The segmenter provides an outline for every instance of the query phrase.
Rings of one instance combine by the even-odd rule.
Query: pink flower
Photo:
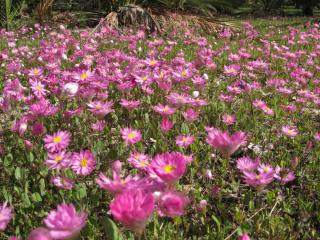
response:
[[[236,76],[238,75],[241,68],[240,65],[236,65],[235,64],[228,66],[224,66],[224,71],[225,75],[230,76]]]
[[[176,109],[174,108],[172,108],[166,105],[158,104],[158,105],[153,107],[154,111],[162,115],[163,116],[169,116],[175,113],[176,111]]]
[[[129,110],[132,110],[138,108],[139,104],[140,106],[140,101],[138,100],[131,100],[121,99],[120,104],[123,107]]]
[[[294,137],[298,135],[298,130],[295,126],[291,126],[285,125],[287,126],[283,126],[282,129],[283,134],[289,137]]]
[[[225,123],[227,125],[231,125],[235,123],[236,120],[234,115],[226,114],[225,113],[222,117],[223,121],[222,119],[223,123]]]
[[[314,134],[314,138],[316,141],[320,141],[320,132],[318,132]]]
[[[10,221],[12,217],[12,207],[8,207],[6,202],[0,206],[0,230],[3,231],[5,230]]]
[[[56,187],[68,190],[72,189],[74,185],[74,181],[71,179],[64,177],[57,176],[53,176],[51,179],[51,181]]]
[[[247,134],[241,131],[237,132],[230,136],[228,132],[223,132],[217,129],[213,128],[209,129],[207,129],[208,133],[207,142],[209,144],[213,147],[217,149],[220,153],[226,157],[228,157],[232,155],[240,146],[245,144],[247,139]]]
[[[253,172],[252,171],[256,170],[260,163],[260,161],[258,157],[255,161],[253,160],[249,157],[242,157],[237,160],[237,167],[240,171],[244,172],[243,171]]]
[[[45,131],[45,128],[43,124],[39,122],[38,122],[34,124],[32,128],[32,133],[34,136],[38,136],[42,135]]]
[[[85,176],[90,174],[95,168],[96,162],[95,156],[88,150],[81,150],[80,153],[74,153],[72,157],[72,164],[71,168],[75,171],[76,174]]]
[[[148,219],[153,212],[155,203],[152,193],[146,193],[139,189],[137,190],[133,190],[124,192],[121,194],[116,196],[116,198],[111,202],[110,207],[111,213],[115,219],[122,223],[125,227],[133,231],[138,233],[142,233],[146,225]]]
[[[96,101],[86,104],[88,105],[90,109],[88,110],[100,118],[102,118],[109,113],[115,111],[112,109],[113,103],[111,102],[107,102]]]
[[[138,169],[145,170],[149,167],[150,162],[149,161],[149,157],[146,155],[142,153],[136,152],[132,153],[131,152],[129,159],[128,157],[128,162],[136,168]]]
[[[172,121],[171,121],[167,118],[163,118],[161,122],[161,126],[160,126],[162,131],[165,132],[167,132],[171,130],[173,126],[174,125]]]
[[[273,181],[274,177],[273,178],[273,173],[262,173],[248,172],[244,171],[243,174],[243,178],[246,184],[253,187],[259,191],[262,191],[267,185]]]
[[[45,228],[41,227],[39,228],[37,228],[33,230],[32,231],[29,235],[28,238],[28,240],[52,240],[52,238],[51,238],[49,230]]]
[[[65,149],[69,146],[70,140],[70,134],[66,131],[58,131],[51,136],[51,135],[46,135],[44,139],[45,144],[45,148],[50,152],[57,152]]]
[[[163,181],[168,182],[172,182],[176,181],[184,175],[186,169],[186,165],[187,163],[184,157],[181,153],[175,152],[171,153],[167,152],[162,154],[157,154],[153,160],[150,166],[157,176],[161,178]]]
[[[92,123],[91,126],[92,129],[98,132],[102,132],[106,126],[106,122],[103,120],[99,121],[95,122],[97,123]]]
[[[63,169],[69,167],[71,162],[71,153],[67,153],[64,151],[62,151],[58,153],[48,153],[48,158],[45,162],[49,169]]]
[[[245,233],[241,235],[238,239],[239,240],[250,240],[250,238],[248,234]]]
[[[176,139],[176,144],[181,147],[187,147],[193,143],[194,139],[194,137],[189,135],[185,136],[184,136],[180,135],[182,136],[177,136]]]
[[[184,118],[185,118],[186,121],[191,122],[195,121],[199,116],[199,112],[195,111],[191,108],[189,108],[183,113],[182,113]]]
[[[294,172],[290,171],[291,170],[284,168],[280,168],[278,165],[275,169],[275,171],[274,178],[281,182],[281,184],[285,185],[287,183],[294,180],[296,178]]]
[[[31,89],[32,89],[34,95],[38,98],[43,98],[46,94],[49,91],[45,89],[43,84],[42,83],[38,81],[34,81],[30,80]]]
[[[159,207],[159,212],[160,216],[165,216],[173,218],[184,215],[184,211],[189,202],[188,198],[183,195],[183,194],[177,192],[171,191],[167,191],[169,192],[162,193],[160,197],[158,205]]]
[[[58,205],[57,210],[51,210],[47,217],[44,220],[44,222],[49,231],[49,233],[52,239],[69,239],[74,238],[78,236],[82,228],[85,226],[87,218],[87,214],[83,212],[77,213],[77,212],[73,204],[63,204]]]
[[[125,128],[121,130],[121,134],[124,141],[128,144],[134,144],[140,141],[141,141],[141,132],[138,130],[134,130],[130,128]]]

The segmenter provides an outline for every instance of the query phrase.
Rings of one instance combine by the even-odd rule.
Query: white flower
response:
[[[74,96],[78,91],[79,86],[78,83],[73,83],[72,82],[65,84],[63,87],[63,94],[69,96]]]
[[[197,98],[199,95],[199,91],[193,91],[192,95],[193,95],[194,98]]]
[[[209,80],[209,76],[205,73],[204,72],[203,77],[205,80]]]

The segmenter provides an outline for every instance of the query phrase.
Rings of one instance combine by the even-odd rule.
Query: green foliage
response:
[[[24,8],[24,0],[19,1],[7,0],[0,0],[1,5],[0,6],[0,16],[1,26],[7,28],[5,29],[10,29],[14,27],[18,27],[18,21],[16,21],[18,17],[19,17],[23,14],[21,13],[23,6]]]

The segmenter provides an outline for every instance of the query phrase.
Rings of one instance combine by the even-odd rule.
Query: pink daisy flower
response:
[[[246,143],[247,138],[247,134],[243,132],[240,131],[233,134],[234,135],[229,135],[228,131],[224,132],[214,128],[209,128],[207,129],[208,133],[207,142],[209,144],[216,149],[223,155],[227,157],[231,156],[238,148]]]
[[[124,192],[121,194],[117,195],[115,199],[111,202],[110,207],[111,213],[113,217],[124,225],[128,229],[140,234],[142,233],[147,223],[147,221],[153,212],[155,203],[152,193],[146,193],[142,190],[138,189],[139,190],[133,190]]]
[[[90,174],[95,168],[96,162],[95,156],[88,150],[81,150],[80,153],[74,153],[72,157],[72,164],[71,168],[73,169],[76,174],[85,176]]]
[[[48,158],[45,162],[49,169],[63,169],[69,167],[71,162],[71,153],[67,153],[64,151],[60,151],[62,152],[54,153],[48,153]]]
[[[183,194],[173,191],[169,191],[161,194],[159,200],[158,207],[159,207],[158,211],[160,216],[165,216],[173,218],[184,215],[185,209],[189,202],[188,198],[183,195]]]
[[[132,153],[131,152],[129,159],[128,157],[128,162],[136,168],[138,169],[145,170],[147,169],[150,163],[149,161],[149,157],[146,155],[142,153],[136,152]]]
[[[157,154],[153,160],[152,161],[150,166],[156,175],[164,181],[167,182],[172,182],[176,181],[184,175],[186,168],[186,164],[187,164],[186,160],[182,154],[177,152],[168,152],[161,154]]]
[[[121,130],[121,135],[123,140],[128,144],[134,144],[142,140],[141,132],[139,130],[135,130],[130,128],[125,128]]]
[[[34,81],[30,80],[30,83],[33,94],[38,98],[41,98],[45,96],[48,91],[43,87],[45,87],[42,83],[38,81]]]
[[[297,136],[299,132],[298,131],[297,127],[295,126],[291,126],[285,125],[287,126],[283,126],[282,129],[282,133],[287,136],[289,137],[293,137]]]
[[[138,108],[140,104],[140,101],[138,100],[131,100],[121,99],[120,104],[123,107],[129,110],[132,110]]]
[[[91,128],[95,131],[100,132],[102,132],[106,126],[106,122],[103,120],[99,121],[96,122],[91,124]]]
[[[74,185],[74,181],[71,179],[64,177],[57,176],[53,176],[51,179],[51,181],[56,187],[68,190],[72,189]]]
[[[184,136],[180,135],[182,136],[177,136],[176,139],[176,141],[175,141],[178,146],[183,147],[187,147],[193,143],[194,139],[194,137],[189,135],[185,136]]]
[[[172,108],[166,105],[158,104],[158,105],[153,107],[154,111],[162,115],[163,116],[169,116],[175,113],[176,111],[176,109],[174,108]]]
[[[160,125],[161,131],[166,132],[170,131],[173,128],[174,124],[174,123],[167,118],[163,118]]]
[[[3,231],[5,230],[10,221],[12,217],[12,207],[8,207],[6,202],[0,206],[0,230]]]
[[[278,165],[275,169],[275,171],[274,178],[281,182],[281,184],[285,185],[287,183],[294,180],[296,177],[294,173],[288,169],[284,168],[280,168]]]
[[[113,103],[111,102],[107,102],[96,101],[86,104],[88,105],[90,109],[88,110],[97,116],[101,118],[102,118],[109,113],[115,111],[112,109]]]
[[[314,138],[316,141],[320,141],[320,132],[318,132],[314,134]]]
[[[51,135],[46,135],[44,139],[45,144],[45,148],[50,152],[56,152],[61,151],[65,149],[69,146],[70,140],[70,133],[69,133],[66,131],[58,131],[51,136]]]
[[[186,121],[191,122],[195,121],[199,116],[199,112],[192,109],[193,108],[189,108],[184,112],[182,114]]]
[[[244,172],[243,171],[253,172],[252,171],[256,170],[260,163],[260,161],[258,157],[256,160],[253,160],[249,157],[242,157],[237,160],[237,167],[240,171]]]
[[[222,117],[223,121],[222,119],[223,123],[225,123],[227,125],[231,125],[235,123],[236,120],[234,115],[226,114],[225,113]]]
[[[44,220],[44,222],[49,231],[51,238],[56,239],[73,239],[79,236],[81,230],[86,224],[87,214],[83,212],[77,213],[77,212],[73,204],[65,204],[63,203],[58,206],[56,210],[51,210],[47,217]]]

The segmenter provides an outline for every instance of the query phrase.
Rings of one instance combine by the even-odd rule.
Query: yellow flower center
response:
[[[133,132],[132,132],[128,134],[128,139],[134,139],[136,136],[137,135]]]
[[[145,161],[143,161],[138,164],[142,167],[148,166],[147,165],[149,164]]]
[[[267,173],[267,171],[268,173],[270,169],[268,167],[264,167],[266,168],[263,168],[263,171]]]
[[[60,156],[56,156],[55,159],[56,164],[57,163],[61,161],[62,159],[62,157]]]
[[[186,71],[182,71],[184,72],[181,72],[182,77],[183,76],[187,76],[187,72]]]
[[[227,116],[226,119],[227,122],[231,122],[232,120],[233,119],[229,116]]]
[[[143,81],[147,81],[148,79],[148,77],[143,77],[142,79]]]
[[[163,168],[164,172],[169,174],[173,172],[175,169],[175,167],[171,165],[167,164],[169,165],[165,165]]]
[[[33,69],[33,74],[37,75],[37,73],[38,75],[40,71],[38,70],[40,69],[35,69],[34,71]]]
[[[80,162],[81,167],[87,167],[88,165],[88,160],[84,158],[84,160],[83,158]]]
[[[187,138],[185,137],[184,136],[181,140],[183,143],[187,142]]]
[[[88,74],[87,73],[83,73],[82,75],[81,73],[80,79],[83,79],[81,80],[86,79],[88,78]]]
[[[230,73],[235,73],[237,71],[233,68],[232,68],[227,71]]]
[[[260,175],[256,175],[256,180],[260,180],[261,178],[261,176]]]
[[[102,106],[100,104],[96,104],[95,108],[96,106],[96,110],[97,108],[98,110],[102,109]]]
[[[291,129],[290,129],[286,132],[289,134],[293,134],[295,132]]]
[[[39,91],[43,90],[42,89],[42,86],[40,84],[36,86],[36,90]]]
[[[151,65],[155,65],[156,63],[157,62],[153,60],[148,63]]]
[[[56,143],[60,143],[62,139],[60,136],[57,136],[53,138],[53,142]]]

